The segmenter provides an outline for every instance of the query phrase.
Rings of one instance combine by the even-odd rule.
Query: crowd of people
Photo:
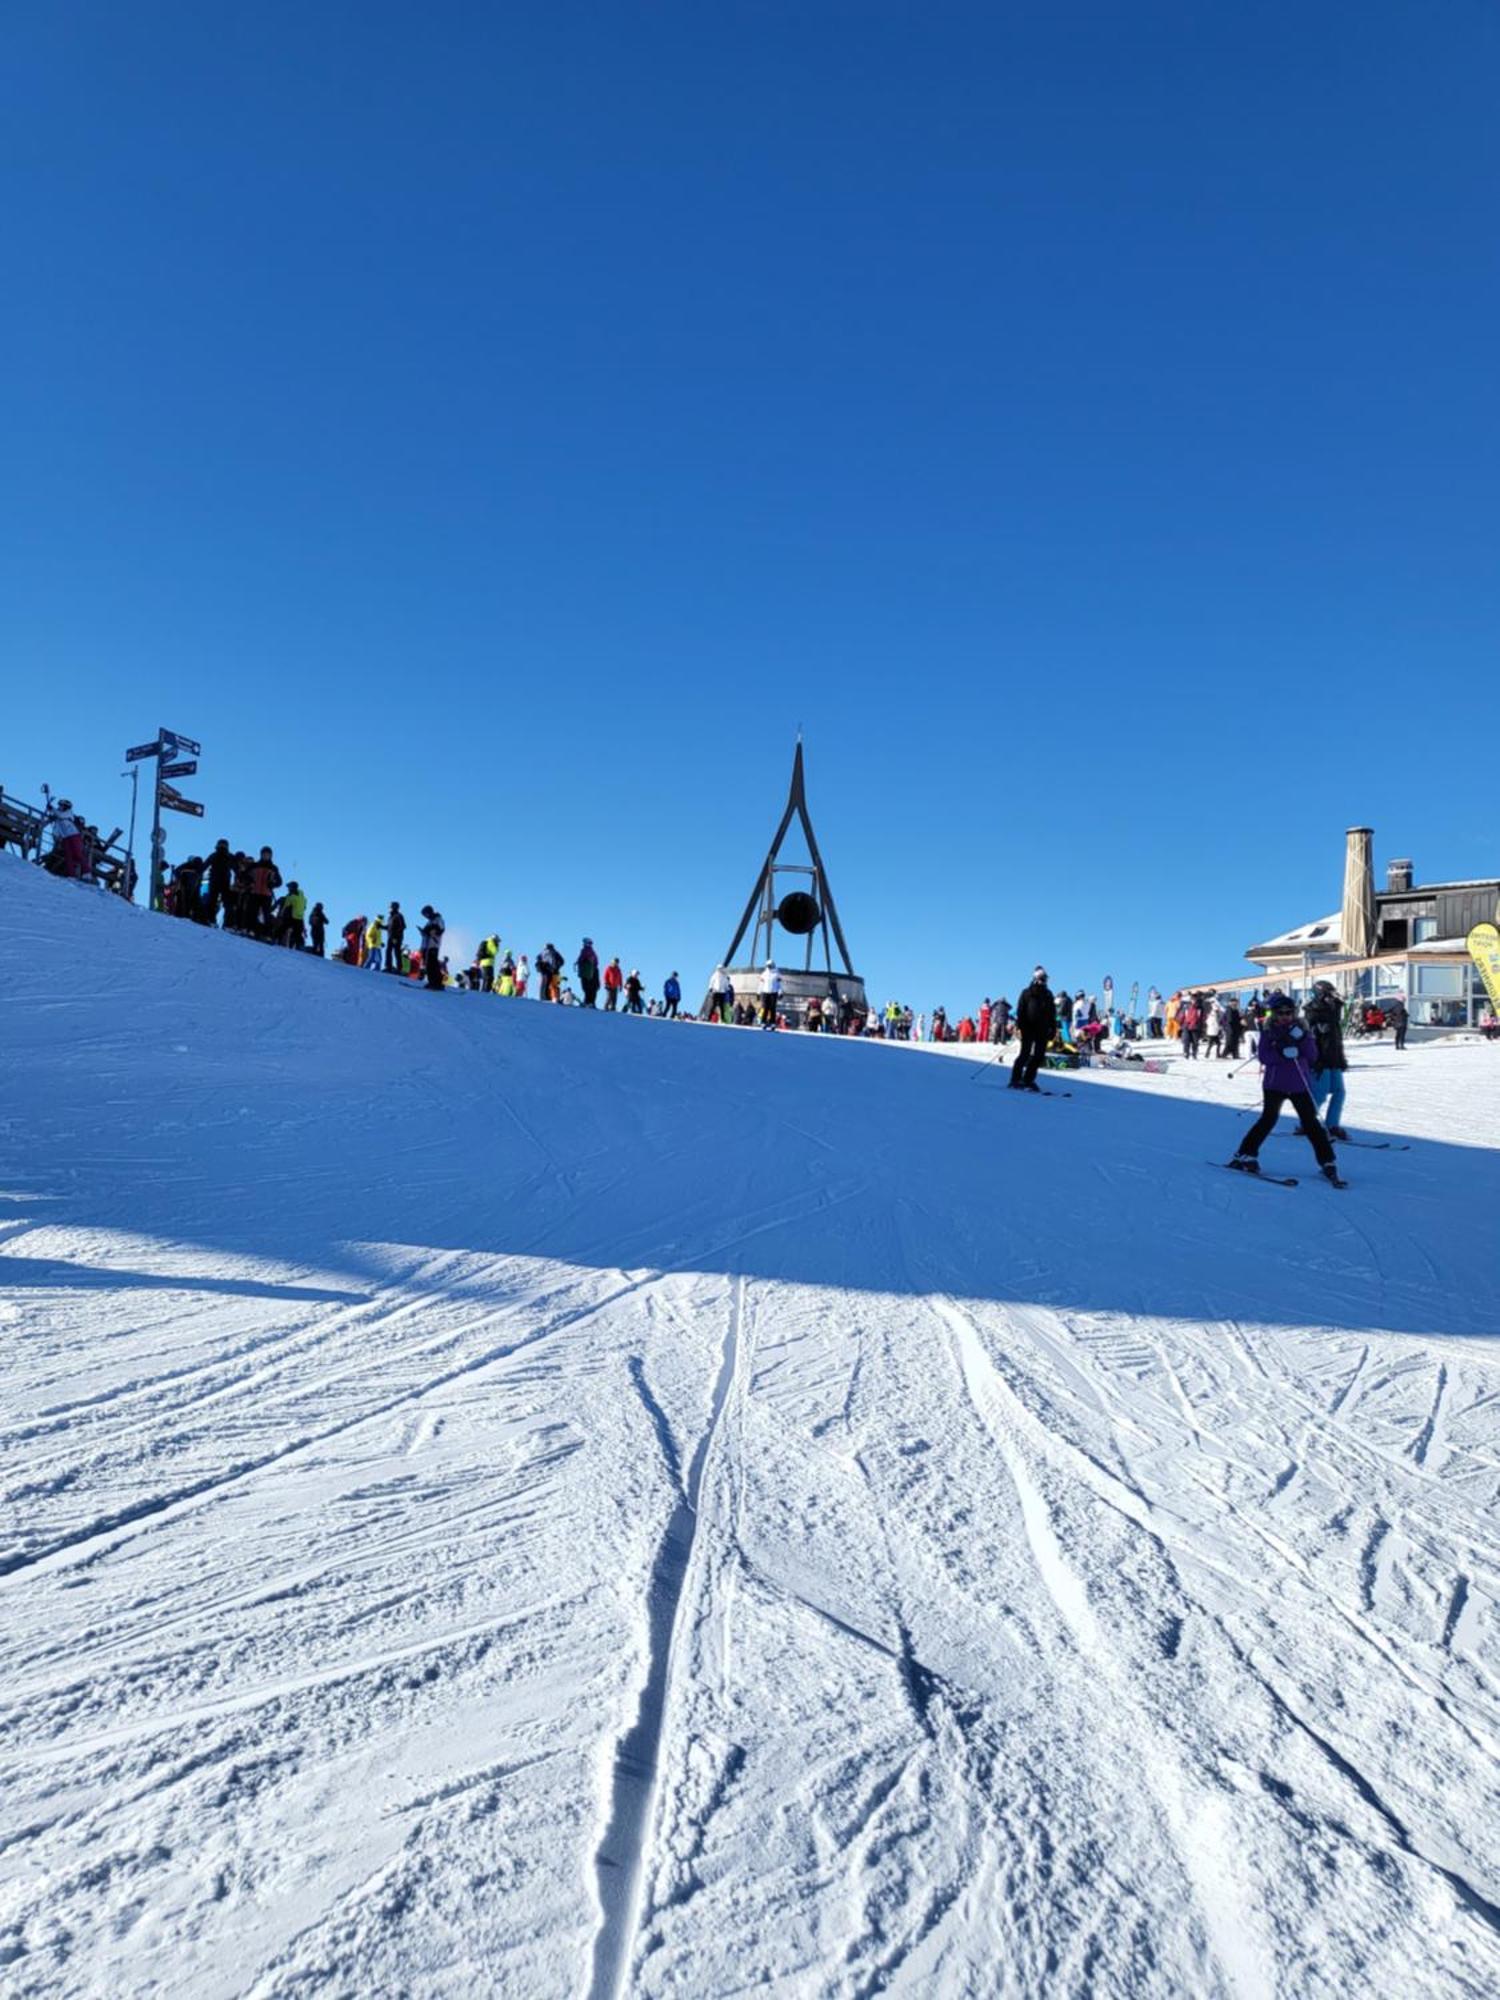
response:
[[[453,969],[443,951],[445,921],[430,903],[422,905],[412,945],[402,905],[393,899],[384,916],[357,915],[342,926],[335,958],[351,966],[406,978],[436,990],[448,987],[633,1015],[914,1042],[1019,1045],[1011,1083],[1028,1088],[1042,1062],[1070,1065],[1122,1054],[1139,1042],[1176,1042],[1184,1059],[1235,1063],[1255,1054],[1283,996],[1188,988],[1166,997],[1153,985],[1137,1011],[1138,987],[1123,1004],[1108,979],[1098,993],[1051,986],[1040,968],[1014,1008],[1008,997],[989,998],[955,1020],[941,1004],[929,1016],[893,999],[882,1006],[862,1004],[831,978],[826,991],[784,1005],[781,971],[771,962],[754,974],[754,991],[739,995],[726,965],[715,966],[702,1007],[684,1010],[680,976],[672,970],[655,996],[637,967],[626,971],[619,955],[603,961],[591,938],[584,937],[571,965],[550,939],[533,959],[504,947],[497,932],[483,938],[468,965]],[[284,880],[271,846],[236,850],[222,837],[208,855],[191,854],[171,870],[163,891],[163,909],[175,916],[289,949],[327,956],[329,919],[323,903],[310,901],[297,880]],[[40,857],[53,872],[83,882],[100,879],[100,838],[67,799],[49,800],[43,823],[51,850]],[[1399,996],[1352,1008],[1351,1032],[1374,1035],[1392,1029],[1396,1048],[1404,1048],[1409,1024],[1407,1005]],[[1337,1009],[1339,1061],[1325,1066],[1341,1072],[1345,1007],[1327,980],[1318,982],[1306,1014],[1322,1046],[1328,1042],[1327,1012]],[[1500,1036],[1493,1011],[1479,1025],[1489,1040]]]

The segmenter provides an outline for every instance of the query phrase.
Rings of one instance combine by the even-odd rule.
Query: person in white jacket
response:
[[[763,974],[761,1000],[761,1019],[760,1024],[763,1029],[772,1029],[776,1028],[782,985],[781,976],[773,961],[767,961]]]
[[[709,982],[710,1018],[720,1024],[727,1024],[731,1017],[730,1013],[733,991],[732,984],[725,966],[720,962],[715,968]]]
[[[53,854],[60,856],[62,872],[70,879],[81,879],[84,874],[84,847],[82,822],[74,813],[69,800],[63,798],[49,816],[53,837]]]

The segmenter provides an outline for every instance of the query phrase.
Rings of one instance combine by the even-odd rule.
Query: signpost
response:
[[[126,752],[126,763],[133,764],[148,758],[157,759],[157,780],[155,785],[148,899],[148,906],[154,910],[160,909],[162,902],[165,839],[161,819],[163,809],[202,818],[205,810],[203,803],[184,798],[168,780],[195,775],[202,748],[201,742],[162,727],[155,742],[134,746]]]
[[[205,809],[202,803],[184,798],[172,785],[162,782],[157,789],[160,807],[196,817],[202,817]]]

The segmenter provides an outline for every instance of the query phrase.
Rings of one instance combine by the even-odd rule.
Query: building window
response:
[[[1432,916],[1419,916],[1412,921],[1412,942],[1416,944],[1431,940],[1436,937],[1436,919]]]
[[[1416,974],[1416,992],[1424,996],[1440,996],[1457,998],[1463,994],[1465,986],[1464,968],[1460,966],[1441,966],[1419,965]]]

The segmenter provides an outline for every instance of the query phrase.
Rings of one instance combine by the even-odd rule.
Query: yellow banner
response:
[[[1500,931],[1494,923],[1484,923],[1474,927],[1468,934],[1466,941],[1469,952],[1480,972],[1493,1008],[1500,1014]]]

